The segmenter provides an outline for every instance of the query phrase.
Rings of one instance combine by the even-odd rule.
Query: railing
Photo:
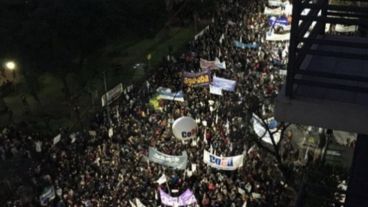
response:
[[[368,41],[357,43],[342,39],[336,40],[330,40],[322,38],[325,33],[326,24],[356,25],[359,29],[368,27],[368,8],[361,5],[366,5],[366,1],[356,0],[347,0],[359,6],[343,5],[331,5],[328,0],[316,0],[312,1],[304,0],[293,0],[293,8],[289,54],[288,70],[286,84],[286,96],[293,97],[293,92],[296,84],[301,85],[305,85],[342,90],[347,90],[368,93],[368,87],[357,86],[338,83],[338,80],[347,80],[368,83],[368,77],[364,77],[356,75],[350,75],[325,72],[321,72],[317,70],[301,70],[300,68],[307,55],[343,58],[347,59],[364,60],[368,60],[367,53],[363,54],[351,53],[338,51],[320,50],[316,49],[313,45],[326,45],[347,48],[365,49],[368,48]],[[332,83],[329,81],[313,80],[314,77],[336,80]],[[309,80],[297,78],[297,75],[308,76]],[[310,10],[307,14],[303,14],[306,10]]]

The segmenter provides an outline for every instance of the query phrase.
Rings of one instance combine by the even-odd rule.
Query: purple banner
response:
[[[168,206],[185,206],[197,203],[197,201],[193,193],[188,189],[184,192],[178,197],[173,197],[168,194],[165,192],[160,188],[159,190],[160,192],[161,203]]]

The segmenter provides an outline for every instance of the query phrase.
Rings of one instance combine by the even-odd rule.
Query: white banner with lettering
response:
[[[114,101],[120,97],[123,91],[123,87],[122,83],[120,83],[106,93],[101,97],[102,107],[106,106],[106,105],[110,104]]]
[[[204,149],[203,159],[204,163],[214,168],[216,168],[222,170],[235,170],[243,166],[244,155],[240,155],[229,157],[221,157],[213,154],[205,150]]]

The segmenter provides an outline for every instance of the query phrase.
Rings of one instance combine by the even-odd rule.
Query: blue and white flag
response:
[[[214,76],[213,79],[213,81],[211,85],[217,88],[221,88],[223,90],[227,91],[231,91],[231,92],[235,91],[236,83],[236,81],[235,80],[231,80],[218,77]]]
[[[265,120],[266,125],[264,125],[264,124],[260,118],[255,114],[253,113],[251,122],[252,122],[254,132],[255,132],[260,139],[264,142],[272,145],[273,143],[271,136],[272,136],[271,133],[273,133],[273,136],[275,144],[279,143],[281,134],[279,129],[278,131],[277,128],[278,124],[277,121],[272,118],[267,120]],[[268,127],[269,131],[265,128]]]
[[[248,43],[248,44],[240,42],[241,41],[234,41],[234,43],[235,47],[243,49],[256,49],[260,46],[258,44],[254,43]]]
[[[175,92],[171,92],[171,89],[165,90],[157,90],[158,92],[158,97],[156,98],[161,99],[175,101],[184,102],[184,95],[182,91]]]

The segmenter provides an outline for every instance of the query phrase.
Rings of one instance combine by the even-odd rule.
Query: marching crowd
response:
[[[275,61],[284,61],[287,54],[283,54],[287,43],[266,41],[265,36],[269,28],[266,17],[262,13],[264,6],[263,1],[221,0],[211,23],[206,31],[188,44],[185,52],[179,57],[167,56],[142,87],[137,86],[125,88],[122,97],[110,107],[111,123],[108,119],[105,111],[97,114],[87,130],[71,134],[65,130],[60,129],[60,141],[54,143],[52,138],[29,134],[10,127],[0,134],[0,159],[5,160],[20,157],[31,159],[34,167],[29,171],[29,176],[38,194],[31,204],[25,204],[18,198],[10,198],[6,206],[40,206],[39,196],[46,187],[53,186],[56,196],[42,204],[46,206],[103,206],[126,207],[136,198],[145,206],[165,206],[160,202],[159,187],[166,192],[175,195],[175,190],[180,193],[187,189],[192,191],[198,203],[192,206],[216,207],[240,207],[290,206],[293,199],[287,185],[274,157],[256,147],[254,139],[258,138],[253,131],[251,121],[253,113],[265,117],[272,116],[273,100],[277,94],[282,81],[278,66]],[[226,69],[211,71],[213,75],[236,80],[236,90],[232,92],[223,91],[223,96],[210,94],[208,87],[187,87],[182,84],[182,71],[197,72],[202,70],[199,66],[200,58],[211,60],[218,58],[226,63]],[[203,163],[203,150],[207,150],[223,156],[245,155],[243,166],[235,171],[223,171],[212,168]],[[151,162],[148,158],[148,147],[155,147],[161,152],[171,155],[180,155],[183,150],[188,153],[188,170],[177,170]],[[172,137],[171,128],[173,121],[182,116],[191,116],[198,122],[198,138],[187,142],[182,142]],[[161,100],[158,110],[150,106],[149,101],[159,86],[178,91],[183,90],[185,102]],[[234,46],[234,40],[246,43],[257,44],[257,48],[238,48]],[[166,182],[159,184],[155,181],[166,174]],[[195,170],[189,166],[196,164]]]

